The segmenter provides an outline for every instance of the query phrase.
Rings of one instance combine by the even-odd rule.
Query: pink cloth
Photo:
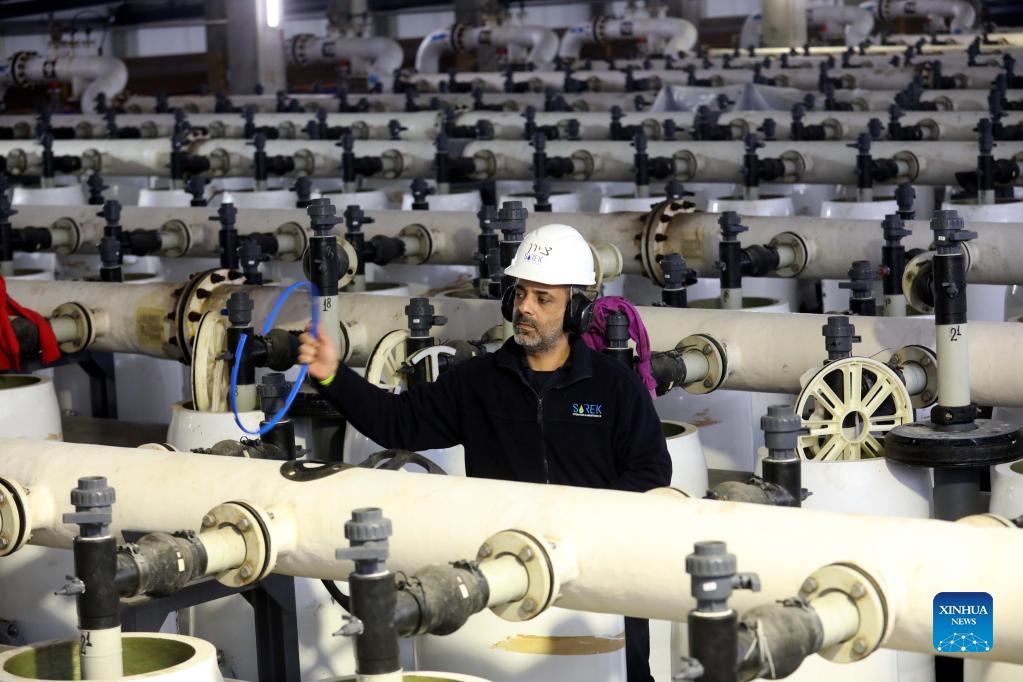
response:
[[[624,313],[629,320],[629,335],[635,343],[639,360],[636,369],[639,375],[652,397],[656,397],[656,381],[652,374],[650,359],[651,355],[648,334],[637,310],[630,301],[622,297],[610,296],[597,299],[594,304],[593,319],[590,329],[581,335],[588,347],[599,352],[604,351],[604,342],[603,338],[608,312],[617,311]]]

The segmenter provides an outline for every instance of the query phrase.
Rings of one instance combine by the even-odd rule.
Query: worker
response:
[[[327,333],[302,334],[298,361],[306,365],[320,392],[356,429],[383,447],[416,451],[464,445],[467,476],[526,482],[602,488],[641,492],[670,484],[671,462],[651,396],[636,373],[619,362],[590,349],[581,338],[592,316],[592,304],[583,289],[596,283],[592,253],[585,239],[572,227],[552,223],[527,234],[504,274],[517,279],[502,300],[502,313],[513,325],[513,335],[496,352],[459,363],[430,382],[395,395],[372,385],[339,362],[338,352]],[[648,622],[626,617],[626,654],[629,682],[650,682]]]

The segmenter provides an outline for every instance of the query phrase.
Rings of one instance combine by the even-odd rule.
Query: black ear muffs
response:
[[[509,322],[513,322],[513,316],[515,305],[515,287],[513,286],[506,289],[502,297],[501,308],[502,315],[505,320]]]
[[[573,289],[566,307],[563,323],[563,329],[569,333],[580,334],[588,330],[592,323],[593,315],[593,302],[584,294]],[[509,322],[513,321],[513,316],[515,308],[515,288],[511,287],[506,290],[502,297],[501,310],[503,318]]]
[[[581,334],[587,331],[592,324],[594,303],[584,294],[577,291],[573,291],[566,308],[563,326],[564,330],[570,333],[577,334]]]

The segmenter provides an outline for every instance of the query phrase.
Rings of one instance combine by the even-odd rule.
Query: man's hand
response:
[[[320,382],[333,376],[337,371],[340,363],[337,349],[331,339],[325,333],[321,323],[317,328],[317,336],[313,337],[308,330],[300,336],[301,344],[299,348],[298,362],[309,366],[308,374]]]

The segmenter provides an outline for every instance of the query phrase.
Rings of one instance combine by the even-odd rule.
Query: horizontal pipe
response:
[[[948,141],[939,144],[920,142],[875,142],[870,152],[876,160],[903,156],[911,164],[897,182],[931,185],[957,184],[956,173],[976,170],[978,152],[976,143]],[[760,158],[788,157],[796,164],[792,176],[776,180],[825,184],[852,184],[855,180],[855,152],[842,142],[769,141],[757,151]],[[676,161],[676,176],[683,181],[710,182],[737,182],[742,180],[744,147],[742,142],[658,142],[649,142],[647,150],[650,157],[673,157]],[[573,157],[580,172],[571,179],[617,181],[633,179],[633,148],[626,143],[603,141],[558,141],[547,142],[546,155],[553,157]],[[520,142],[501,140],[471,141],[463,151],[463,156],[476,158],[487,170],[479,173],[477,179],[517,179],[531,177],[533,148]],[[998,158],[1006,158],[1023,152],[1023,142],[1000,142],[995,153]]]
[[[820,367],[827,356],[821,331],[827,320],[826,315],[760,313],[733,311],[640,307],[640,315],[649,333],[652,351],[673,350],[682,339],[693,334],[709,335],[726,349],[728,373],[720,388],[738,390],[797,394],[801,389],[800,378],[807,370]],[[126,287],[106,283],[9,281],[8,293],[22,304],[47,316],[59,305],[72,301],[110,315],[110,330],[95,341],[94,350],[137,353],[173,359],[180,358],[179,346],[169,343],[176,327],[167,314],[177,307],[176,285],[161,283]],[[1023,324],[972,322],[969,353],[971,396],[981,405],[1023,406],[1023,365],[1000,361],[1010,349],[1023,346]],[[404,328],[406,298],[342,293],[340,299],[340,315],[348,341],[348,364],[363,367],[376,342],[392,329]],[[861,341],[854,347],[855,354],[885,360],[890,353],[906,345],[934,346],[935,328],[930,319],[861,317],[854,322]],[[448,320],[443,336],[453,339],[477,339],[501,321],[498,301],[446,298],[435,298],[430,301]],[[254,302],[253,320],[264,320],[281,291],[281,287],[220,285],[197,304],[197,312],[224,310],[230,293],[244,290]],[[282,308],[275,325],[283,329],[302,329],[309,320],[309,301],[293,296]]]
[[[433,111],[392,113],[382,112],[348,113],[328,113],[325,122],[328,127],[351,127],[355,139],[372,139],[385,140],[390,138],[389,122],[397,119],[403,128],[401,135],[402,139],[433,139],[441,127],[441,113]],[[187,122],[196,128],[204,128],[211,138],[245,138],[245,121],[242,113],[198,113],[187,116]],[[258,128],[268,127],[276,128],[281,139],[306,139],[305,129],[307,122],[315,120],[315,112],[289,113],[270,113],[260,112],[253,115],[253,124]],[[138,113],[134,114],[119,114],[116,119],[117,127],[138,128],[143,138],[169,138],[176,126],[173,114]],[[51,127],[75,128],[75,139],[98,139],[107,137],[106,121],[102,116],[77,114],[56,114],[51,117]],[[0,115],[0,127],[13,127],[16,139],[35,139],[34,130],[37,116],[24,115]]]
[[[291,65],[304,66],[315,64],[337,64],[340,60],[361,61],[365,62],[367,75],[381,85],[384,91],[390,92],[394,72],[401,68],[404,58],[403,50],[397,41],[384,37],[350,37],[338,35],[318,36],[311,34],[298,34],[289,39],[285,45],[285,52]]]
[[[138,175],[166,177],[170,171],[171,143],[166,139],[138,140],[58,140],[53,143],[54,156],[77,156],[83,160],[81,172],[85,174],[96,172],[106,175]],[[411,140],[388,141],[380,140],[360,140],[355,143],[355,155],[362,157],[379,157],[385,159],[385,170],[381,177],[415,178],[432,176],[434,149],[430,142]],[[265,146],[266,155],[291,157],[295,162],[296,169],[289,176],[340,177],[341,150],[330,140],[268,140]],[[209,158],[212,169],[202,174],[215,177],[236,176],[250,176],[253,172],[255,148],[244,139],[220,139],[193,142],[182,149],[190,154]],[[36,141],[0,141],[0,155],[6,156],[8,174],[40,174],[43,148]]]
[[[681,253],[689,266],[709,277],[717,260],[720,235],[719,214],[699,212],[675,214],[663,229],[664,239],[649,243],[651,233],[643,228],[654,218],[650,213],[621,212],[604,214],[580,213],[531,213],[527,219],[527,230],[555,221],[574,226],[592,245],[611,244],[622,253],[624,274],[645,274],[640,253],[648,247],[653,254]],[[883,241],[880,221],[797,216],[787,217],[741,216],[741,222],[750,229],[740,237],[744,245],[767,244],[782,234],[793,233],[805,244],[809,260],[797,277],[809,279],[845,279],[851,260],[879,261]],[[474,265],[479,221],[473,212],[367,211],[374,222],[362,227],[367,239],[380,235],[393,237],[410,225],[420,225],[430,233],[432,242],[428,265]],[[967,276],[969,283],[1008,285],[1023,281],[1023,260],[1017,258],[1022,238],[1015,223],[970,222],[968,227],[982,236],[969,244],[970,266]],[[206,208],[123,207],[120,221],[124,230],[151,229],[174,223],[186,226],[192,243],[187,256],[210,257],[218,254],[220,225]],[[20,206],[10,220],[14,229],[74,223],[79,232],[77,253],[95,253],[106,222],[89,206]],[[311,236],[306,212],[301,209],[239,209],[236,228],[240,236],[274,231],[289,224]],[[928,220],[905,221],[912,233],[901,241],[907,249],[928,249],[933,239]]]
[[[128,72],[125,63],[118,58],[99,56],[68,56],[53,58],[45,57],[33,52],[17,52],[9,59],[5,69],[0,74],[0,83],[22,86],[45,84],[55,81],[72,84],[73,94],[80,97],[80,105],[83,112],[92,113],[96,111],[96,97],[102,93],[111,106],[115,97],[121,94],[128,82]]]
[[[994,626],[1000,640],[991,652],[963,656],[1023,663],[1022,593],[1018,588],[1018,566],[1023,560],[1023,536],[1017,530],[903,518],[888,518],[692,499],[674,495],[643,494],[443,476],[410,476],[392,472],[354,468],[300,482],[288,479],[279,462],[206,456],[184,457],[177,453],[15,439],[0,441],[0,474],[31,490],[40,520],[30,519],[35,544],[66,549],[78,530],[57,520],[79,476],[105,475],[118,494],[113,530],[144,528],[155,531],[197,530],[206,511],[245,490],[245,501],[292,519],[294,534],[278,552],[277,572],[323,579],[344,579],[352,563],[334,559],[334,549],[345,545],[341,520],[358,507],[380,507],[393,524],[388,563],[391,569],[411,573],[425,566],[473,556],[482,542],[496,532],[512,528],[556,543],[576,557],[577,575],[565,577],[555,604],[565,608],[681,622],[694,604],[688,580],[680,579],[680,567],[696,542],[711,538],[725,542],[746,569],[759,574],[763,591],[733,593],[730,606],[740,611],[797,594],[803,580],[820,566],[849,561],[868,573],[883,593],[887,616],[883,647],[932,653],[932,601],[954,579],[956,590],[989,592],[995,601]]]

